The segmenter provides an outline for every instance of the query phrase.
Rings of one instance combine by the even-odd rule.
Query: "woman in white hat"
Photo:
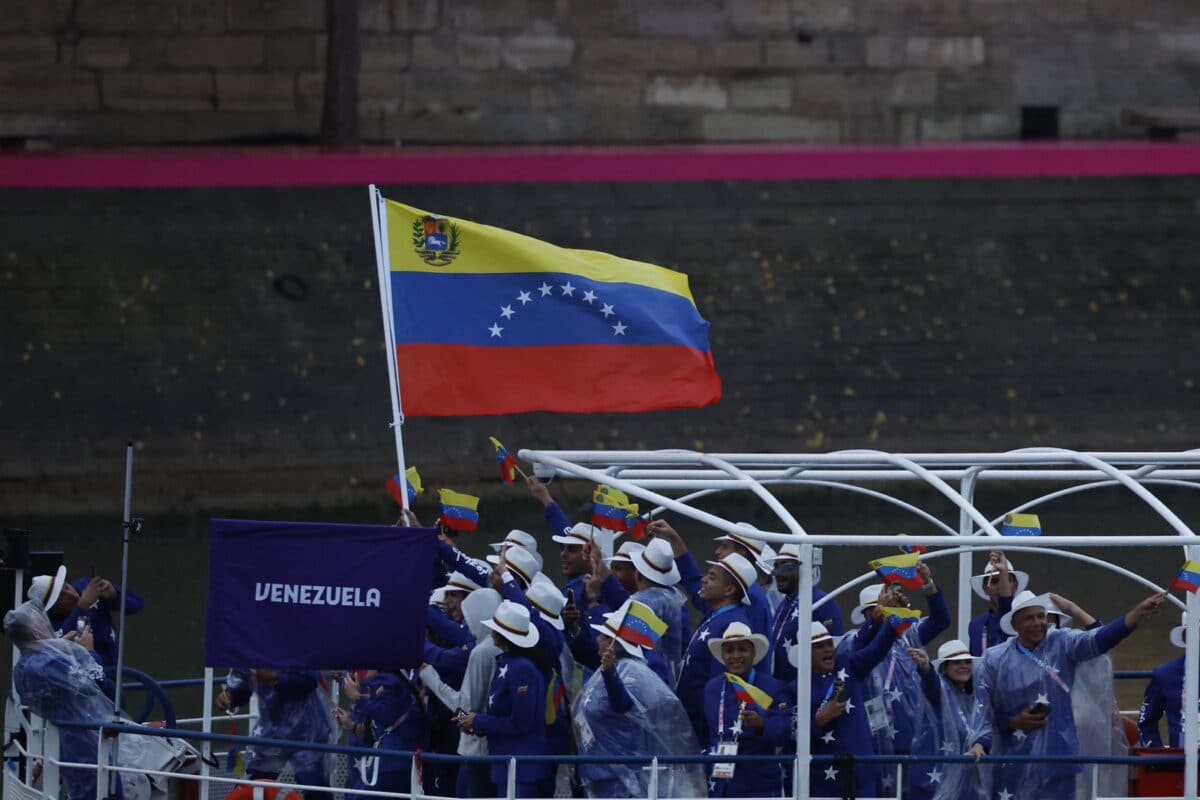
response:
[[[492,640],[501,652],[496,661],[496,670],[490,685],[486,712],[465,711],[457,716],[458,725],[466,733],[486,737],[490,755],[542,755],[548,752],[545,723],[546,683],[547,665],[543,656],[535,647],[539,640],[539,632],[530,619],[527,607],[505,600],[498,606],[492,618],[482,623],[492,631]],[[518,761],[516,769],[516,797],[544,797],[545,780],[553,774],[549,764]],[[496,763],[491,766],[490,777],[496,786],[507,786],[507,763]]]
[[[921,676],[923,693],[937,715],[938,724],[918,733],[921,742],[914,745],[912,752],[924,754],[942,753],[952,755],[963,753],[968,747],[967,736],[968,721],[974,706],[973,668],[979,658],[971,655],[966,643],[956,639],[941,644],[937,652],[937,658],[931,662],[923,648],[909,648],[909,654],[917,665]],[[971,785],[975,778],[973,764],[930,764],[935,781],[931,779],[933,798],[960,798],[970,796]]]
[[[604,624],[593,624],[600,654],[600,668],[591,675],[574,703],[572,716],[580,755],[683,755],[700,751],[681,703],[670,688],[646,665],[645,656],[656,642],[654,628],[663,624],[646,605],[628,599],[616,611],[604,614]],[[647,797],[650,773],[643,764],[587,763],[579,766],[580,777],[590,798]],[[659,794],[670,797],[701,797],[705,795],[704,771],[699,764],[660,765]]]
[[[720,636],[709,638],[707,644],[712,655],[723,663],[724,672],[711,679],[704,688],[704,713],[707,732],[706,743],[709,754],[774,755],[788,742],[790,733],[790,710],[794,703],[794,694],[789,687],[773,677],[767,670],[756,668],[770,650],[767,636],[753,632],[745,622],[731,622]],[[778,797],[782,794],[784,773],[782,763],[762,762],[734,764],[732,775],[713,764],[710,776],[709,797]]]
[[[1183,685],[1185,670],[1185,655],[1180,655],[1154,669],[1146,688],[1138,722],[1142,747],[1181,747],[1183,743],[1182,716],[1183,700]],[[1181,624],[1171,630],[1169,637],[1171,644],[1181,649],[1186,647],[1187,612],[1181,615]],[[1159,721],[1165,714],[1167,722],[1168,740],[1164,746],[1159,727]]]

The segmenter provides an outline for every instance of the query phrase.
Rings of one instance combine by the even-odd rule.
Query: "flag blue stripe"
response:
[[[592,344],[641,345],[685,345],[707,353],[708,324],[692,303],[679,295],[631,283],[603,283],[575,275],[548,273],[441,274],[422,272],[393,272],[391,277],[395,332],[397,344],[415,343],[490,346],[522,346]],[[590,304],[582,298],[590,290],[596,297]],[[575,290],[567,297],[562,287],[569,283]],[[527,303],[519,301],[521,291],[530,294]],[[539,287],[550,286],[550,293],[545,297]],[[511,316],[501,313],[504,306],[511,307]],[[611,305],[612,312],[605,317],[604,305]],[[493,326],[499,326],[499,335],[492,335]]]

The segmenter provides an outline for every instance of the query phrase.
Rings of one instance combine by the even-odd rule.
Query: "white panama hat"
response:
[[[972,656],[967,645],[960,640],[954,639],[944,643],[938,648],[937,655],[937,659],[932,661],[932,666],[936,670],[943,664],[950,661],[970,661],[974,662],[980,660],[980,657]]]
[[[67,569],[65,565],[60,565],[53,576],[47,575],[40,575],[33,578],[27,594],[28,599],[41,604],[43,609],[47,611],[52,608],[59,598],[66,581]]]
[[[629,655],[642,659],[646,658],[642,646],[628,640],[622,636],[623,622],[634,601],[630,597],[615,611],[603,614],[604,620],[603,624],[591,624],[591,628],[597,632],[613,639],[620,644]]]
[[[455,571],[448,577],[447,582],[442,588],[444,592],[464,592],[469,593],[482,587],[459,571]]]
[[[551,537],[554,542],[564,545],[585,545],[593,542],[597,528],[589,523],[577,523],[565,530],[563,534],[559,535],[555,535]]]
[[[831,634],[823,623],[815,621],[811,623],[811,646],[827,641],[832,641],[836,647],[837,643],[844,637]],[[792,646],[788,649],[787,656],[789,663],[794,667],[799,667],[799,662],[800,646],[797,644]]]
[[[1017,636],[1017,632],[1013,629],[1012,620],[1019,611],[1031,607],[1041,607],[1049,613],[1057,607],[1050,598],[1048,594],[1036,595],[1027,590],[1018,594],[1014,599],[1011,610],[1001,617],[1000,626],[1002,631],[1010,636]]]
[[[632,555],[637,552],[644,550],[646,546],[634,541],[627,541],[622,543],[615,554],[605,562],[610,566],[614,563],[628,563],[632,564]]]
[[[561,617],[561,612],[566,602],[566,598],[552,580],[543,574],[538,572],[526,593],[526,597],[544,620],[557,630],[564,630],[564,623]]]
[[[663,539],[653,539],[646,547],[631,556],[631,560],[637,572],[655,584],[668,587],[675,586],[681,579],[671,544]]]
[[[859,594],[859,604],[851,611],[851,620],[853,624],[858,625],[865,624],[866,620],[865,611],[878,605],[878,600],[885,587],[884,584],[874,584],[864,587]]]
[[[766,636],[754,632],[743,622],[733,622],[726,627],[721,637],[715,637],[708,639],[706,643],[710,652],[718,662],[722,662],[723,645],[728,642],[747,641],[752,642],[754,649],[754,657],[753,664],[757,665],[765,656],[769,649],[769,643]]]
[[[984,580],[996,572],[989,561],[982,574],[972,576],[970,580],[972,589],[976,595],[985,600],[990,600],[984,589]],[[1009,573],[1016,578],[1017,582],[1016,594],[1019,594],[1027,588],[1029,581],[1029,576],[1026,572],[1015,570],[1010,560],[1005,559]]]
[[[707,561],[708,564],[718,566],[725,570],[742,590],[741,602],[745,605],[752,605],[749,596],[749,587],[757,583],[757,572],[754,566],[743,556],[737,553],[732,553],[717,561]]]
[[[533,552],[537,552],[538,548],[536,538],[532,535],[520,529],[512,529],[501,542],[490,543],[489,547],[498,552],[502,551],[506,547],[513,544],[525,547]]]
[[[541,557],[521,546],[514,545],[504,551],[503,556],[506,569],[520,577],[524,582],[526,587],[531,585],[536,575],[540,574],[542,567]]]
[[[468,628],[476,640],[480,640],[487,629],[483,623],[492,618],[503,599],[500,594],[488,586],[472,592],[462,601],[461,610]]]
[[[1186,642],[1185,638],[1187,623],[1187,611],[1181,612],[1181,625],[1174,627],[1170,632],[1169,637],[1170,643],[1179,648],[1186,648]]]
[[[539,640],[539,631],[531,622],[529,610],[525,606],[506,600],[498,606],[491,619],[483,621],[482,624],[518,647],[526,648],[534,646]]]

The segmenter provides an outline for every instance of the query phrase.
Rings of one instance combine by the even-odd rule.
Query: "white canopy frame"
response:
[[[1146,486],[1159,485],[1200,489],[1200,450],[1159,452],[1080,452],[1062,448],[1038,447],[1005,452],[896,454],[873,450],[849,450],[823,454],[705,453],[687,450],[633,451],[549,451],[521,449],[518,457],[532,463],[536,475],[544,479],[560,476],[602,483],[657,505],[656,513],[666,509],[719,530],[739,529],[774,544],[799,544],[801,564],[818,564],[820,545],[926,545],[953,548],[925,555],[928,559],[958,554],[958,638],[966,640],[971,602],[972,551],[996,549],[1054,554],[1101,566],[1154,589],[1161,588],[1148,579],[1098,558],[1071,552],[1072,548],[1106,546],[1183,547],[1187,560],[1200,560],[1200,541],[1193,530]],[[1003,537],[995,527],[1004,515],[989,521],[974,504],[978,483],[989,481],[1071,485],[1034,497],[1006,513],[1018,513],[1074,493],[1115,486],[1124,487],[1162,518],[1173,534]],[[768,487],[781,485],[838,488],[877,498],[912,512],[942,533],[934,535],[860,534],[856,533],[810,534]],[[690,504],[703,497],[727,490],[749,491],[758,496],[782,523],[782,531],[763,530],[753,525],[731,521]],[[813,569],[800,569],[799,605],[797,709],[811,708],[811,669],[810,646]],[[950,501],[959,511],[958,531],[932,513],[886,491],[861,485],[867,483],[888,485],[923,482]],[[1189,592],[1184,603],[1173,597],[1171,602],[1187,610],[1185,697],[1200,697],[1200,600]],[[1200,710],[1194,702],[1184,709],[1185,797],[1197,800],[1197,747],[1200,743]],[[808,769],[811,754],[805,725],[797,725],[796,798],[809,798]],[[873,576],[869,572],[830,592],[830,599]],[[687,492],[676,499],[661,492]]]

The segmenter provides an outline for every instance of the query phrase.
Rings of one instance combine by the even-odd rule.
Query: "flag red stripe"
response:
[[[603,411],[634,412],[656,409],[697,407],[713,403],[721,396],[721,384],[710,353],[679,345],[554,345],[531,347],[488,347],[459,345],[401,344],[396,346],[404,414],[411,416],[494,415],[532,411],[587,412]]]

